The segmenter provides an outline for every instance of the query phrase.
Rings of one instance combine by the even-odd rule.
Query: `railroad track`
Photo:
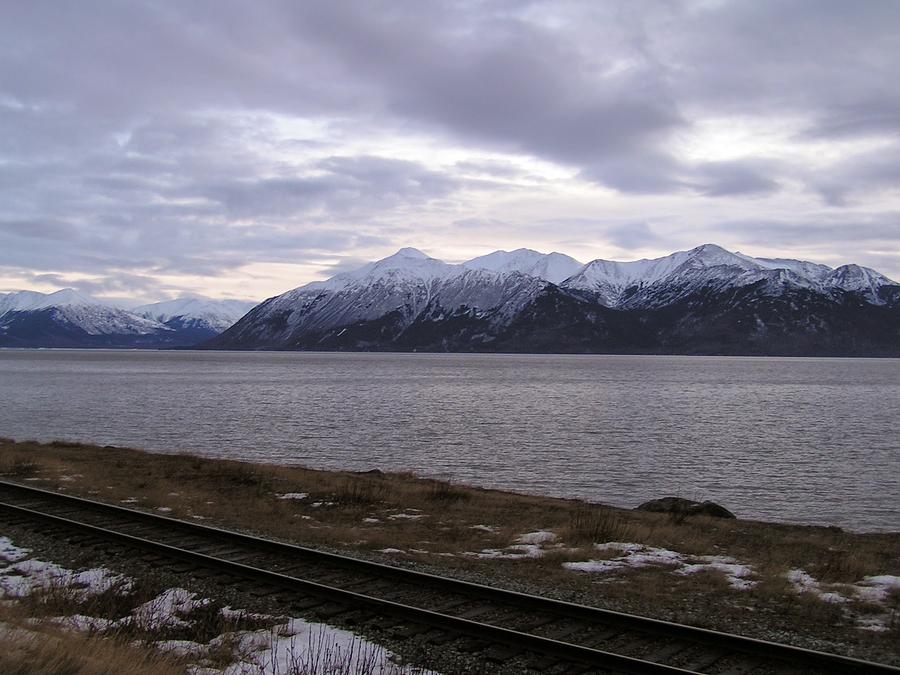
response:
[[[540,672],[679,673],[742,674],[767,673],[900,673],[898,668],[693,627],[533,596],[306,548],[16,484],[0,480],[0,510],[6,523],[39,525],[43,533],[113,543],[141,550],[148,559],[178,566],[178,571],[213,574],[255,585],[255,594],[282,596],[294,610],[309,610],[342,623],[390,622],[398,628],[397,635],[417,635],[434,644],[456,643],[488,663],[520,657]]]

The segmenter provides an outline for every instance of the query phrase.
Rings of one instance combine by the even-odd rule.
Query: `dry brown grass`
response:
[[[45,675],[49,673],[56,675],[119,675],[126,673],[137,675],[172,675],[185,673],[185,661],[169,655],[162,654],[153,649],[136,646],[123,637],[101,638],[94,636],[64,631],[52,625],[32,622],[26,625],[24,620],[30,616],[26,608],[5,604],[0,606],[0,671],[6,675]]]

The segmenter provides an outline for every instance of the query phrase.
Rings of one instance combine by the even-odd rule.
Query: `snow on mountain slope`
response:
[[[46,294],[29,291],[23,291],[5,296],[0,302],[0,309],[5,309],[0,315],[3,321],[9,321],[14,316],[19,319],[27,313],[49,312],[53,321],[59,324],[66,324],[81,330],[90,335],[108,335],[119,334],[146,335],[159,331],[169,331],[167,327],[154,320],[144,318],[127,311],[111,307],[89,296],[79,293],[72,289],[64,289],[53,293]]]
[[[737,252],[734,254],[765,269],[782,269],[790,271],[805,279],[821,283],[832,272],[832,268],[825,265],[792,259],[774,258],[776,259],[764,258],[756,258]]]
[[[416,249],[407,247],[388,257],[367,264],[356,270],[339,274],[327,280],[308,284],[300,288],[305,290],[328,291],[339,291],[350,287],[370,285],[378,282],[396,284],[410,284],[429,283],[458,274],[458,267],[430,257]]]
[[[132,309],[132,313],[166,324],[173,322],[183,325],[191,325],[195,327],[205,327],[217,333],[223,331],[232,325],[257,304],[255,302],[236,300],[217,300],[200,297],[184,297],[176,299],[139,306]]]
[[[436,321],[462,307],[480,313],[491,312],[499,319],[511,315],[548,285],[546,281],[514,272],[505,274],[453,265],[434,259],[415,249],[406,248],[387,258],[365,265],[357,270],[340,274],[326,281],[311,283],[271,299],[256,308],[228,332],[243,335],[245,331],[259,339],[275,342],[300,333],[315,333],[360,322],[376,320],[395,312],[399,325],[408,325],[427,311]]]
[[[500,273],[517,272],[549,281],[555,284],[559,284],[576,273],[583,267],[582,263],[567,255],[556,252],[545,254],[526,248],[522,248],[509,252],[501,250],[467,261],[461,264],[471,269],[482,269]]]
[[[45,294],[33,291],[21,290],[23,291],[16,291],[6,294],[0,294],[0,317],[10,311],[20,311],[25,310],[34,305],[37,301],[45,296]]]
[[[883,301],[880,296],[879,291],[883,286],[896,285],[892,280],[872,269],[852,264],[838,267],[829,273],[822,282],[826,287],[859,293],[873,304],[882,304]]]
[[[706,244],[687,251],[679,252],[658,259],[621,262],[598,259],[587,264],[575,275],[563,282],[562,286],[566,288],[596,292],[600,303],[610,307],[618,307],[646,289],[655,286],[678,286],[681,290],[686,285],[711,282],[724,278],[731,279],[757,267],[752,263],[715,245]]]
[[[881,303],[877,289],[894,282],[873,270],[853,265],[832,270],[827,266],[796,260],[755,258],[739,253],[732,253],[714,244],[706,244],[687,251],[677,252],[659,259],[622,262],[602,260],[592,261],[561,285],[565,288],[591,291],[604,306],[620,308],[658,307],[675,301],[701,289],[720,291],[763,282],[763,290],[773,294],[787,287],[811,289],[825,294],[835,289],[862,293],[870,303]]]

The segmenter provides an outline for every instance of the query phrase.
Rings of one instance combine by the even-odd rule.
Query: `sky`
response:
[[[70,287],[101,297],[154,301],[186,294],[261,299],[412,246],[452,263],[500,249],[558,250],[581,260],[656,257],[709,242],[756,256],[801,258],[834,266],[855,262],[900,280],[900,7],[896,0],[756,0],[490,1],[148,0],[0,1],[0,291]]]

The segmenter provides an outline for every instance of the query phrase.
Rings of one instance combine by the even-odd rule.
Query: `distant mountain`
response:
[[[0,347],[110,347],[151,348],[187,346],[213,337],[233,323],[227,317],[239,318],[241,309],[253,304],[233,301],[204,301],[203,305],[184,302],[184,312],[164,319],[164,311],[155,317],[149,312],[126,311],[70,289],[64,289],[47,295],[29,290],[0,295]]]
[[[457,265],[448,264],[410,248],[325,281],[308,284],[259,304],[232,327],[203,345],[209,348],[250,349],[391,350],[637,353],[900,355],[900,286],[876,271],[854,265],[833,268],[797,260],[758,259],[708,244],[657,259],[626,262],[595,260],[583,265],[563,254],[543,254],[525,249],[500,251]]]
[[[223,348],[312,349],[326,345],[347,349],[379,349],[391,344],[408,346],[419,342],[450,346],[443,335],[457,326],[475,342],[510,320],[545,287],[552,284],[544,280],[514,272],[504,274],[443,263],[413,248],[404,248],[392,256],[322,282],[315,282],[263,302],[207,346]]]
[[[235,300],[217,300],[199,297],[185,297],[139,306],[132,309],[132,313],[161,323],[187,337],[191,336],[190,342],[200,342],[216,335],[227,329],[257,304],[255,302]]]
[[[482,269],[497,272],[517,272],[527,275],[534,276],[558,284],[575,274],[583,267],[582,263],[569,256],[555,252],[548,254],[543,254],[530,249],[521,248],[511,252],[498,251],[464,262],[464,266],[473,269]]]

